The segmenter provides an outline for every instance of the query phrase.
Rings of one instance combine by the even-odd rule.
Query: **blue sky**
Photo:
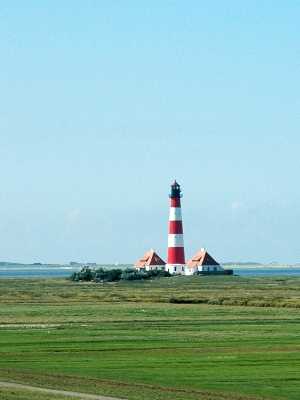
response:
[[[237,260],[300,262],[300,248],[298,229],[300,217],[299,153],[300,143],[300,42],[299,37],[300,3],[296,1],[150,1],[4,1],[0,5],[0,48],[1,60],[0,133],[1,179],[0,202],[0,259],[27,262],[67,262],[71,260],[106,262],[132,262],[152,246],[162,257],[166,256],[169,185],[175,177],[181,183],[184,195],[182,202],[187,257],[204,246],[220,261]]]

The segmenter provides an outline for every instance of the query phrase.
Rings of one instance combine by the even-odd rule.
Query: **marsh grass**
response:
[[[130,302],[201,304],[245,306],[266,307],[277,307],[300,308],[300,277],[244,278],[236,276],[230,277],[204,277],[181,277],[163,278],[143,281],[123,282],[101,284],[91,283],[77,283],[62,279],[35,279],[31,280],[12,279],[0,280],[0,302],[5,303],[15,303],[21,302],[45,304],[67,303],[104,302],[109,303]]]
[[[62,389],[118,396],[134,400],[157,399],[243,400],[253,398],[300,400],[300,314],[298,309],[300,278],[176,277],[149,281],[100,285],[96,284],[80,284],[58,279],[48,280],[12,280],[0,281],[0,379],[20,382]]]
[[[26,389],[14,388],[15,389],[10,388],[0,387],[0,396],[1,400],[78,400],[78,397],[74,397],[68,396],[69,397],[64,396],[60,396],[56,394],[39,393],[31,390]]]

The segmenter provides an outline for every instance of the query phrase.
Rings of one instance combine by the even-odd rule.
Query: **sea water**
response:
[[[62,277],[69,277],[73,272],[77,272],[81,269],[80,267],[64,266],[56,266],[42,265],[38,266],[34,265],[22,265],[20,264],[16,265],[12,265],[0,266],[0,278],[39,278]]]
[[[36,265],[9,264],[5,265],[0,265],[0,278],[58,278],[60,277],[65,278],[70,277],[73,272],[81,271],[81,266],[57,265]],[[300,276],[300,267],[272,267],[264,266],[248,267],[238,266],[229,267],[234,270],[234,274],[241,276]],[[115,265],[112,264],[108,265],[104,265],[101,267],[110,268],[119,268],[124,269],[132,266],[131,265],[125,264]]]
[[[245,276],[300,276],[300,267],[281,267],[283,268],[275,267],[266,267],[262,266],[262,267],[249,268],[245,268],[239,267],[235,268],[233,267],[234,272],[236,275]]]

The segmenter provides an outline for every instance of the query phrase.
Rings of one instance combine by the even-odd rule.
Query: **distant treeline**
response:
[[[256,262],[222,262],[223,267],[224,266],[241,265],[258,266],[263,265],[263,264]]]
[[[172,275],[166,271],[155,270],[140,272],[134,269],[128,269],[124,270],[120,269],[107,269],[101,268],[95,269],[85,266],[79,272],[75,272],[71,275],[70,279],[73,281],[83,281],[106,282],[114,282],[122,280],[129,281],[163,277],[169,277]]]

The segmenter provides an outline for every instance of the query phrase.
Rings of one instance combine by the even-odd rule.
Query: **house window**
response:
[[[177,267],[175,265],[174,270],[175,272],[177,268]]]

